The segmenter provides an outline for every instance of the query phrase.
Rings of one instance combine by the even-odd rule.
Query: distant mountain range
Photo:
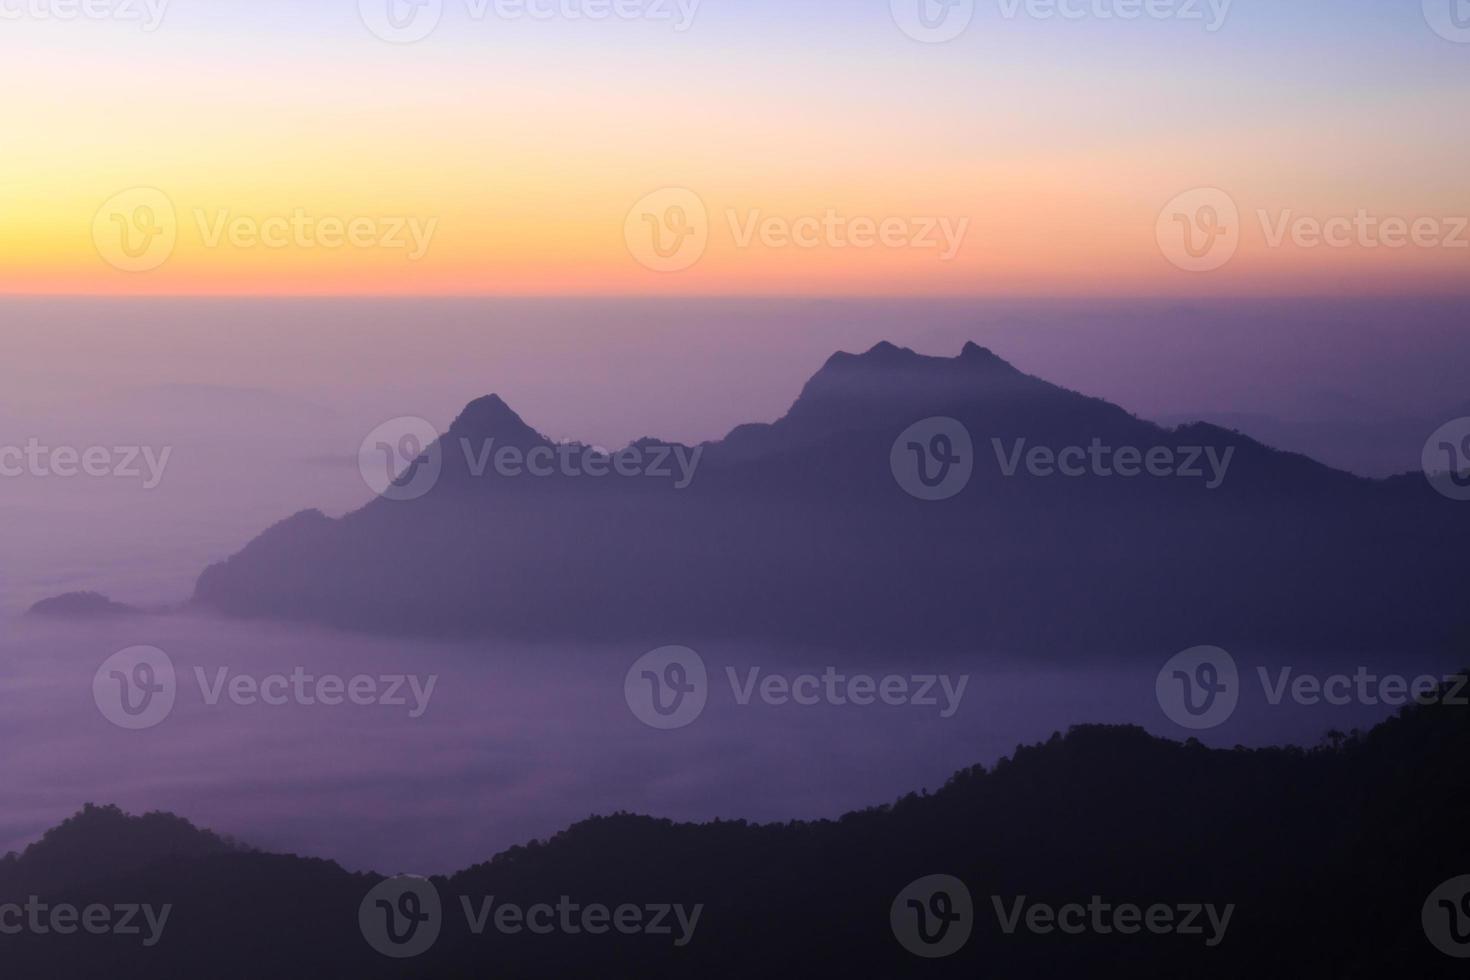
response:
[[[375,952],[359,922],[359,909],[416,908],[368,901],[381,876],[349,873],[331,862],[256,852],[164,814],[131,818],[110,807],[89,807],[21,854],[0,859],[0,902],[149,907],[167,923],[151,947],[138,935],[0,934],[5,976],[17,980],[378,977],[471,978],[840,976],[1321,978],[1462,976],[1463,965],[1432,947],[1420,915],[1438,886],[1470,871],[1463,815],[1470,810],[1470,712],[1460,703],[1409,707],[1367,734],[1334,735],[1318,749],[1215,750],[1153,738],[1137,728],[1087,726],[1018,751],[992,769],[962,770],[941,790],[834,820],[759,826],[736,821],[693,825],[628,815],[591,818],[555,836],[429,884],[440,903],[438,938],[415,958],[394,960]],[[683,944],[672,914],[669,934],[473,932],[463,906],[559,904],[563,898],[578,905],[698,908],[698,921]],[[1004,931],[1016,906],[1090,904],[1207,907],[1230,916],[1222,931],[1200,914],[1193,934]],[[946,959],[920,959],[903,948],[893,926],[915,909],[895,900],[912,882],[940,873],[962,881],[973,902],[970,939]]]
[[[667,478],[502,472],[496,452],[560,451],[496,396],[476,400],[380,498],[338,520],[307,510],[272,528],[199,578],[193,604],[231,616],[299,620],[364,631],[441,636],[496,635],[546,640],[739,639],[834,646],[853,652],[1000,651],[1068,657],[1120,653],[1150,657],[1202,643],[1303,651],[1450,651],[1470,638],[1470,568],[1458,557],[1470,550],[1470,506],[1442,496],[1417,472],[1379,481],[1359,478],[1206,423],[1164,428],[1112,405],[1029,376],[974,343],[955,358],[928,357],[884,342],[863,354],[834,354],[778,422],[739,426],[722,440],[696,447],[634,443],[645,464],[661,451]]]
[[[1267,445],[1311,456],[1331,466],[1364,476],[1383,478],[1420,469],[1423,442],[1429,435],[1450,419],[1470,417],[1470,401],[1431,418],[1391,417],[1362,418],[1355,415],[1334,418],[1300,419],[1281,418],[1257,413],[1213,412],[1171,416],[1158,419],[1161,424],[1172,426],[1202,420],[1245,434]]]

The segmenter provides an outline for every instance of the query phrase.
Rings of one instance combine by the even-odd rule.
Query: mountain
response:
[[[1441,496],[1418,474],[1370,481],[1270,448],[1239,433],[1201,423],[1167,429],[1025,373],[973,343],[954,358],[928,357],[886,343],[861,354],[836,353],[812,379],[777,422],[739,426],[723,440],[697,447],[665,446],[667,477],[574,475],[549,464],[547,477],[497,465],[497,452],[581,453],[543,438],[497,396],[478,400],[381,497],[337,520],[312,511],[289,518],[200,576],[193,603],[231,616],[301,620],[366,631],[428,635],[501,635],[546,640],[740,639],[839,647],[849,651],[1012,651],[1042,656],[1126,653],[1150,657],[1202,643],[1299,650],[1449,650],[1470,636],[1470,569],[1456,557],[1470,549],[1470,506]],[[917,466],[932,480],[949,473],[962,489],[947,499],[923,499]],[[956,420],[974,448],[925,429],[915,438],[910,427],[936,417]],[[659,444],[645,440],[633,446],[647,464]]]
[[[30,607],[26,615],[37,617],[61,619],[89,619],[108,618],[138,614],[140,610],[113,600],[101,594],[93,592],[74,592],[42,600]]]
[[[1470,712],[1448,687],[1431,704],[1410,706],[1366,734],[1335,735],[1315,749],[1218,750],[1160,739],[1132,727],[1084,726],[1016,752],[993,767],[959,771],[942,789],[832,820],[765,825],[732,822],[684,824],[625,814],[597,817],[431,884],[442,905],[439,939],[415,959],[391,960],[373,951],[359,928],[357,910],[382,877],[349,873],[331,862],[240,849],[169,816],[127,817],[111,809],[88,809],[18,858],[0,862],[0,903],[22,893],[50,903],[144,903],[171,911],[160,941],[145,949],[136,936],[0,935],[7,978],[31,980],[314,977],[533,978],[603,975],[635,977],[870,976],[1164,978],[1460,976],[1464,967],[1429,944],[1419,913],[1437,886],[1470,870],[1470,845],[1461,826],[1470,801]],[[556,906],[564,898],[579,905],[700,908],[698,921],[683,946],[671,935],[604,933],[471,933],[461,902]],[[1006,932],[999,922],[1017,903],[1087,906],[1097,902],[1230,911],[1226,928],[1198,934]],[[973,936],[948,959],[919,960],[899,945],[889,919],[894,899],[912,882],[937,873],[959,878],[973,897]],[[13,868],[33,869],[18,892]],[[62,843],[79,855],[53,864]]]
[[[1384,478],[1421,468],[1424,441],[1442,425],[1452,419],[1470,417],[1470,403],[1452,408],[1432,417],[1410,418],[1386,416],[1363,418],[1345,414],[1339,417],[1311,419],[1284,419],[1257,413],[1214,412],[1171,416],[1159,419],[1163,425],[1172,426],[1200,420],[1238,431],[1266,444],[1311,456],[1334,467],[1368,477]]]
[[[0,901],[12,900],[34,890],[67,888],[95,879],[137,872],[162,861],[191,859],[238,850],[237,844],[170,814],[152,813],[139,817],[127,816],[117,807],[86,805],[82,811],[51,830],[22,854],[9,854],[0,859]]]

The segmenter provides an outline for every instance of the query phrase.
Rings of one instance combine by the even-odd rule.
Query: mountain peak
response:
[[[887,341],[881,341],[862,354],[855,354],[844,351],[838,351],[831,356],[826,363],[825,368],[841,367],[847,365],[867,367],[877,366],[882,367],[905,365],[919,360],[921,356],[911,349],[899,346]]]
[[[170,813],[152,812],[139,816],[131,816],[115,806],[86,805],[82,810],[51,829],[21,853],[8,855],[0,863],[0,883],[15,887],[30,887],[40,882],[56,887],[132,872],[164,859],[206,856],[240,850],[238,843],[197,826]]]
[[[960,361],[973,362],[994,362],[1002,360],[988,348],[980,346],[973,341],[966,341],[959,356]]]
[[[879,341],[863,356],[874,359],[899,359],[916,356],[912,349],[898,346],[888,341]]]
[[[470,402],[451,425],[447,434],[453,438],[477,441],[492,439],[504,444],[523,444],[544,441],[543,437],[533,429],[497,394],[490,394]]]
[[[112,600],[97,592],[72,592],[38,601],[29,609],[28,615],[38,617],[81,619],[109,618],[137,614],[139,610]]]
[[[888,341],[881,341],[863,353],[857,354],[839,351],[831,356],[826,363],[825,368],[855,367],[859,368],[904,369],[926,366],[935,367],[958,364],[970,367],[1010,368],[1011,365],[988,348],[981,346],[973,341],[967,341],[958,356],[953,358],[923,355],[907,347],[902,347]]]

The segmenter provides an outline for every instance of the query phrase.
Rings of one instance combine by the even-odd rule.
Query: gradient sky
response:
[[[157,31],[114,19],[63,21],[34,15],[67,0],[0,0],[0,294],[696,294],[1215,295],[1463,292],[1470,248],[1269,247],[1258,213],[1438,220],[1445,235],[1470,211],[1470,141],[1462,98],[1470,88],[1470,43],[1451,43],[1432,30],[1419,0],[1235,0],[1218,32],[1199,21],[1007,18],[1001,0],[979,0],[973,24],[953,42],[926,45],[902,33],[886,0],[703,0],[686,32],[668,22],[471,19],[466,0],[447,0],[439,29],[418,44],[386,44],[366,28],[355,0],[172,0]],[[954,260],[915,248],[740,247],[729,225],[730,212],[795,219],[830,209],[848,217],[969,220],[968,235]],[[414,262],[404,249],[210,246],[199,224],[225,215],[260,220],[300,210],[315,218],[434,221],[426,253]],[[666,186],[692,189],[707,207],[709,246],[696,265],[680,272],[652,272],[633,258],[623,226],[636,201]],[[1224,189],[1240,209],[1240,251],[1211,273],[1181,271],[1166,259],[1155,232],[1162,210],[1179,194],[1202,186]],[[147,272],[122,272],[106,261],[93,229],[103,203],[137,186],[161,190],[175,209],[177,242],[166,262]]]

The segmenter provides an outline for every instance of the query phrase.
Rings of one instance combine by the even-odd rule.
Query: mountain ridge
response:
[[[1455,598],[1470,589],[1470,573],[1448,556],[1470,548],[1470,513],[1419,478],[1365,479],[1203,421],[1168,429],[1103,401],[1027,374],[972,341],[956,357],[932,357],[883,342],[862,353],[834,352],[776,421],[743,425],[700,447],[686,490],[670,480],[513,475],[475,468],[458,442],[494,438],[496,448],[552,445],[497,395],[472,401],[438,440],[443,472],[420,498],[381,498],[337,519],[309,509],[277,523],[199,577],[190,607],[234,617],[280,619],[398,635],[638,642],[669,636],[819,646],[856,656],[899,651],[1002,651],[1045,658],[1124,654],[1152,659],[1200,643],[1318,652],[1405,650],[1443,654],[1470,637],[1470,615]],[[898,479],[925,442],[899,446],[901,434],[936,417],[952,419],[970,439],[972,472],[951,498],[926,502]],[[1162,452],[1175,468],[1120,477],[1096,449]],[[644,438],[629,445],[647,459],[682,447]],[[1086,461],[1080,476],[1060,474],[1057,459]],[[413,483],[423,457],[397,483]]]
[[[443,929],[433,947],[415,959],[393,962],[372,951],[357,927],[357,909],[383,876],[349,873],[331,861],[250,851],[168,815],[126,818],[113,808],[88,808],[83,823],[109,847],[133,856],[131,829],[157,819],[205,845],[196,854],[160,853],[149,863],[111,861],[85,879],[25,882],[48,902],[167,902],[173,911],[164,940],[146,951],[113,937],[20,935],[4,939],[8,977],[55,976],[255,978],[261,975],[456,978],[579,976],[615,961],[623,975],[741,977],[778,963],[788,975],[910,976],[918,965],[890,931],[889,904],[911,881],[937,873],[955,876],[973,893],[974,935],[958,954],[926,964],[925,972],[945,977],[1067,975],[1109,977],[1287,975],[1314,978],[1392,975],[1449,976],[1452,962],[1430,946],[1420,926],[1419,909],[1435,886],[1470,867],[1470,846],[1459,829],[1470,791],[1462,760],[1470,745],[1470,710],[1447,699],[1448,686],[1427,703],[1408,706],[1367,732],[1333,733],[1314,749],[1214,749],[1149,734],[1136,726],[1078,725],[1043,742],[1023,745],[993,766],[960,769],[941,787],[831,819],[758,824],[737,820],[693,824],[625,813],[596,816],[453,873],[428,879],[443,904]],[[1085,903],[1094,894],[1114,903],[1209,902],[1234,910],[1230,928],[1213,949],[1183,936],[1007,934],[995,922],[990,899]],[[463,917],[488,895],[499,905],[571,902],[618,906],[676,902],[702,910],[698,928],[683,948],[649,935],[475,935]],[[12,858],[0,861],[0,902],[16,894]]]

